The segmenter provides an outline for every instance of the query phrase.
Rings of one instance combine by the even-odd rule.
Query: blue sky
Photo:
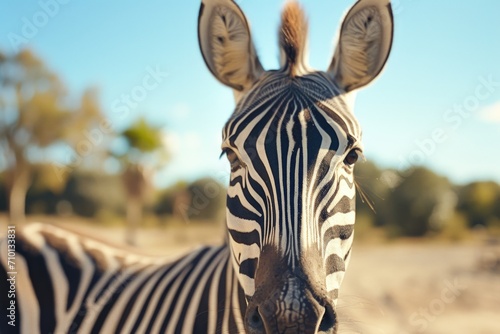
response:
[[[88,86],[100,87],[102,107],[111,123],[119,130],[144,114],[150,122],[163,127],[171,155],[170,163],[156,176],[157,185],[164,186],[181,179],[191,180],[206,175],[221,179],[227,172],[226,160],[219,160],[221,129],[234,107],[232,92],[214,79],[206,68],[198,49],[197,32],[198,1],[74,1],[41,0],[3,3],[0,13],[0,50],[13,53],[18,47],[29,46],[55,71],[60,75],[73,94],[79,94]],[[355,111],[363,127],[365,155],[383,167],[405,167],[411,164],[423,164],[459,183],[491,179],[500,182],[500,54],[500,19],[500,2],[495,0],[467,1],[393,0],[395,16],[395,37],[391,56],[383,73],[373,84],[358,93]],[[330,62],[341,17],[355,1],[339,0],[333,1],[303,0],[310,25],[309,60],[313,68],[324,70]],[[261,61],[267,70],[278,67],[277,29],[283,0],[237,0],[248,17]],[[121,99],[144,86],[145,77],[149,86],[145,94],[128,106]],[[146,78],[152,72],[156,73],[156,82]]]

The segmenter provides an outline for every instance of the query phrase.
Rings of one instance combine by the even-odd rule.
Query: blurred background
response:
[[[197,46],[198,1],[152,1],[144,2],[43,0],[0,4],[0,224],[2,235],[8,222],[40,221],[64,225],[110,241],[158,254],[180,251],[201,243],[215,244],[224,241],[224,206],[229,167],[225,158],[219,159],[222,126],[235,107],[231,91],[217,82],[206,68]],[[359,93],[354,111],[363,127],[364,151],[368,161],[356,164],[356,176],[359,189],[355,249],[339,303],[342,333],[499,333],[500,295],[500,116],[500,43],[498,39],[500,2],[491,0],[472,2],[393,0],[395,23],[394,46],[385,70],[376,82]],[[324,71],[329,64],[342,16],[354,1],[303,1],[310,23],[310,65]],[[236,0],[248,17],[260,59],[266,69],[278,68],[277,29],[283,0]]]

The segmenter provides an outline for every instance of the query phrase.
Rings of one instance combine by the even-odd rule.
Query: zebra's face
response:
[[[310,71],[305,62],[305,52],[307,25],[302,10],[295,2],[286,4],[280,30],[281,70],[265,72],[256,56],[245,17],[237,5],[231,0],[202,0],[199,21],[199,43],[207,66],[217,79],[234,90],[237,104],[235,111],[223,130],[223,149],[231,165],[231,175],[227,198],[227,223],[234,270],[247,297],[248,305],[245,316],[245,328],[248,333],[336,333],[335,304],[349,258],[353,235],[355,194],[353,166],[361,152],[360,129],[348,103],[352,91],[372,81],[384,67],[392,42],[392,12],[388,0],[359,0],[348,13],[343,23],[335,55],[327,72]]]
[[[241,284],[250,302],[260,313],[268,311],[274,313],[284,301],[290,316],[300,318],[300,312],[327,313],[323,327],[335,320],[333,308],[349,257],[353,235],[355,196],[353,180],[353,166],[361,152],[359,127],[347,104],[345,96],[326,74],[318,72],[292,78],[281,72],[270,72],[241,101],[232,117],[224,128],[222,148],[226,153],[232,168],[227,200],[227,221],[234,265]],[[302,299],[310,299],[306,304]],[[293,309],[295,303],[300,306]]]

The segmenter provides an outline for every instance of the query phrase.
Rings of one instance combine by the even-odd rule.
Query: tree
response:
[[[439,230],[444,223],[450,218],[449,215],[453,214],[455,206],[455,202],[451,187],[447,179],[437,175],[425,168],[419,167],[407,173],[407,177],[403,178],[390,194],[389,200],[392,207],[393,217],[390,222],[392,226],[392,233],[396,235],[413,236],[423,236],[431,230]]]
[[[226,189],[215,178],[205,177],[188,184],[184,181],[180,181],[168,188],[163,190],[159,195],[154,209],[156,214],[161,215],[171,215],[174,219],[183,221],[187,223],[192,221],[216,222],[224,216],[225,211]]]
[[[122,164],[122,178],[127,196],[127,204],[126,208],[127,216],[127,228],[126,243],[133,245],[136,243],[135,236],[142,217],[143,207],[148,189],[155,171],[158,167],[162,166],[166,159],[166,155],[162,141],[161,130],[148,124],[143,118],[140,118],[128,128],[120,134],[126,144],[126,149],[114,154]]]
[[[161,191],[158,195],[158,199],[156,203],[154,208],[154,212],[158,215],[169,215],[178,220],[186,219],[185,218],[187,215],[187,210],[189,207],[191,199],[189,194],[187,190],[188,185],[186,181],[181,180],[177,182],[173,185]]]
[[[497,183],[491,182],[474,182],[463,187],[459,191],[459,200],[458,209],[466,216],[470,226],[472,227],[479,226],[488,226],[496,222],[500,221],[500,187]]]
[[[189,206],[186,210],[186,214],[185,219],[192,219],[215,220],[223,215],[226,196],[226,189],[218,182],[212,178],[202,178],[190,184],[187,189],[190,200]]]
[[[41,165],[49,161],[47,157],[57,144],[65,143],[71,145],[76,143],[83,127],[89,126],[100,118],[100,112],[94,91],[88,91],[83,95],[81,105],[74,108],[69,107],[66,89],[57,75],[46,67],[42,60],[27,49],[13,55],[0,54],[0,149],[3,157],[0,169],[4,171],[9,200],[10,221],[14,223],[24,221],[26,193],[32,181],[33,175],[37,165]],[[56,182],[64,182],[65,175],[61,175]]]
[[[70,203],[70,211],[81,216],[90,217],[94,219],[99,218],[100,214],[104,212],[115,214],[117,216],[123,212],[125,197],[124,193],[116,190],[120,189],[122,181],[119,175],[113,174],[108,174],[101,171],[91,170],[80,170],[71,174],[66,185],[66,187],[60,198],[61,199]]]

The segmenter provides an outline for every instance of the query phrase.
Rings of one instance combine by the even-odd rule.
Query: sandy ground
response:
[[[395,334],[430,333],[500,334],[500,273],[494,273],[481,267],[482,260],[493,248],[489,246],[418,244],[403,244],[399,243],[393,245],[359,246],[355,248],[341,291],[338,308],[342,325],[340,333]]]
[[[340,333],[387,334],[412,334],[417,333],[440,334],[500,334],[500,272],[494,272],[481,267],[482,260],[499,247],[479,242],[463,244],[447,244],[400,241],[389,244],[369,244],[355,241],[354,252],[341,289],[338,310],[340,322]],[[168,228],[140,230],[137,235],[139,251],[143,252],[168,255],[189,249],[201,244],[217,244],[222,241],[224,233],[223,226],[188,224]],[[93,237],[122,246],[125,234],[122,228],[106,228],[77,222],[72,223],[73,228]],[[0,217],[0,235],[6,231],[6,221]]]

